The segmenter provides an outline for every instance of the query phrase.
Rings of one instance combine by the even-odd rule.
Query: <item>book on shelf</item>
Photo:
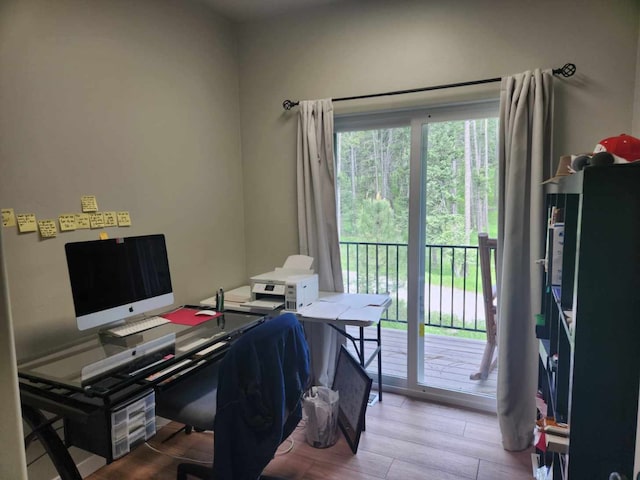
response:
[[[562,258],[564,239],[564,210],[553,205],[549,210],[545,255],[544,263],[545,271],[547,275],[547,283],[551,285],[560,285],[562,277]]]
[[[545,432],[545,439],[547,451],[555,452],[564,454],[568,453],[569,447],[569,437],[557,435]]]
[[[564,209],[556,206],[552,206],[549,212],[549,221],[548,223],[550,227],[555,225],[564,223]]]
[[[564,224],[554,224],[549,230],[549,247],[550,251],[548,251],[549,263],[549,280],[551,285],[561,285],[562,277],[562,260],[564,240]]]

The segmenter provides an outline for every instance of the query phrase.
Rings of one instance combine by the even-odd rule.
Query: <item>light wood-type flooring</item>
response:
[[[338,442],[330,448],[316,449],[306,443],[304,420],[291,437],[293,444],[287,439],[281,446],[278,454],[264,472],[292,480],[375,480],[379,479],[408,480],[526,480],[532,479],[531,458],[532,449],[515,453],[505,451],[501,445],[497,419],[495,415],[457,408],[414,399],[385,392],[384,401],[367,408],[366,431],[362,433],[358,453],[354,456],[340,432]],[[177,423],[169,423],[147,442],[162,454],[145,445],[140,445],[130,454],[102,468],[87,478],[91,480],[151,479],[164,480],[175,479],[176,465],[182,461],[172,457],[182,457],[204,461],[212,459],[213,434],[206,432],[187,435],[181,432],[166,443],[161,442],[180,427]]]

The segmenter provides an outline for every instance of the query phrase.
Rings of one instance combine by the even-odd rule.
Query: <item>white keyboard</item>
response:
[[[120,337],[124,337],[144,331],[170,322],[168,321],[170,320],[157,316],[145,318],[107,329],[106,332],[114,336]]]

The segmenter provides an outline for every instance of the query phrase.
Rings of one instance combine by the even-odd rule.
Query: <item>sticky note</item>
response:
[[[52,238],[57,236],[57,229],[56,225],[55,220],[42,220],[38,222],[38,226],[40,231],[41,238]]]
[[[98,210],[97,200],[95,196],[91,195],[87,195],[81,197],[82,212],[97,212]]]
[[[80,214],[75,214],[76,229],[89,229],[90,227],[90,217],[88,213],[82,213]]]
[[[60,225],[60,231],[71,231],[76,230],[76,214],[64,214],[59,216],[58,220]]]
[[[90,221],[90,227],[91,229],[102,228],[104,227],[104,216],[102,212],[98,212],[94,213],[90,213],[89,215]]]
[[[116,212],[114,211],[109,211],[107,212],[103,212],[104,218],[104,227],[116,227],[117,225],[117,219]]]
[[[419,329],[419,337],[422,338],[424,337],[425,333],[425,325],[422,323],[420,323],[418,327]]]
[[[122,227],[127,226],[131,226],[131,220],[130,215],[128,211],[119,211],[118,213],[117,211],[117,216],[118,226]]]
[[[11,227],[16,226],[16,220],[15,216],[14,211],[11,207],[6,209],[2,209],[2,221],[3,227]]]
[[[100,240],[105,240],[109,239],[108,233],[106,232],[100,232],[99,236]]]
[[[37,230],[36,216],[32,213],[27,214],[18,214],[16,215],[19,231],[21,233],[32,232],[36,232]]]

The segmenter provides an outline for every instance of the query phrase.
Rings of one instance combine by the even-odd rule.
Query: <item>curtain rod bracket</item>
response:
[[[294,101],[287,99],[285,100],[284,100],[282,105],[285,110],[290,110],[295,106],[299,105],[299,103],[298,101]]]
[[[574,75],[576,71],[576,65],[572,63],[566,63],[563,67],[551,70],[554,75],[561,75],[566,78]]]
[[[501,77],[495,78],[443,85],[398,91],[356,96],[352,97],[333,98],[333,102],[348,100],[353,100],[358,99],[411,93],[464,86],[475,85],[501,81]],[[552,73],[555,75],[560,75],[566,78],[573,76],[576,71],[576,65],[572,63],[567,63],[560,68],[552,69]],[[290,110],[295,106],[299,105],[300,101],[293,101],[289,99],[284,101],[282,105],[285,110]]]

